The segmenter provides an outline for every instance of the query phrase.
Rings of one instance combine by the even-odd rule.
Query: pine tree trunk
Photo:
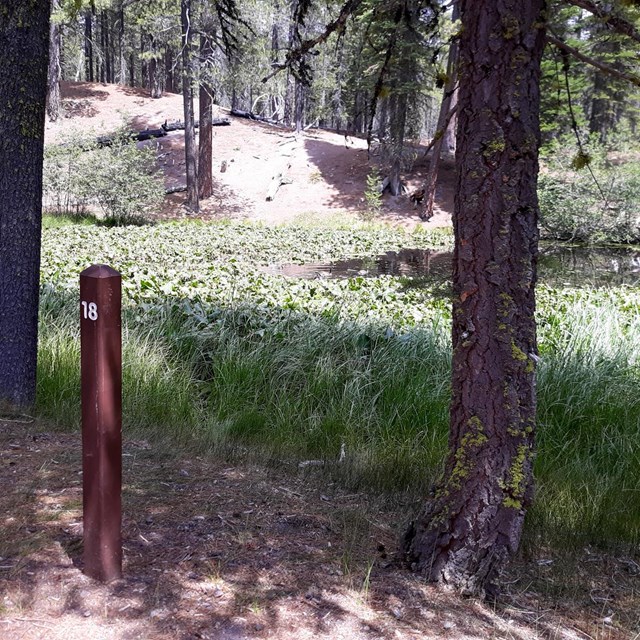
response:
[[[118,38],[118,46],[119,68],[120,68],[118,82],[123,85],[126,85],[127,69],[127,64],[125,50],[125,21],[124,4],[122,4],[119,11],[118,28],[119,37]]]
[[[173,64],[173,50],[171,46],[167,46],[165,53],[164,59],[165,75],[165,90],[170,93],[175,93],[174,79]]]
[[[61,39],[61,28],[59,23],[52,19],[50,22],[50,36],[48,75],[48,79],[47,102],[46,107],[48,119],[53,122],[57,120],[60,114],[61,99],[60,92],[60,82],[61,70],[60,61]],[[52,0],[51,5],[51,10],[53,16],[59,8],[59,0]]]
[[[100,49],[98,58],[99,60],[99,80],[102,84],[106,82],[106,60],[105,62],[106,54],[106,33],[105,20],[104,16],[105,12],[103,9],[100,14]]]
[[[105,8],[102,13],[102,24],[104,31],[104,44],[103,53],[105,64],[105,74],[106,82],[109,83],[113,82],[111,59],[111,52],[109,14]]]
[[[402,193],[401,172],[403,158],[404,140],[406,124],[407,108],[407,94],[404,89],[400,89],[394,103],[394,107],[390,126],[391,140],[391,151],[389,181],[389,188],[392,195],[397,196]]]
[[[141,61],[141,87],[149,89],[150,85],[148,73],[147,64],[144,55],[147,49],[147,36],[141,31],[140,38],[140,53],[139,58]]]
[[[191,8],[191,0],[181,0],[182,57],[182,87],[185,127],[185,152],[187,195],[186,206],[195,213],[199,212],[197,152],[195,141],[195,128],[192,60],[192,44],[193,30]]]
[[[131,87],[135,87],[135,56],[132,51],[129,58],[129,83]]]
[[[92,14],[91,10],[87,10],[85,14],[84,48],[85,56],[85,80],[89,82],[94,82],[94,71],[92,29]]]
[[[296,79],[295,84],[295,128],[297,133],[301,133],[304,127],[304,119],[305,89],[304,85],[300,80]]]
[[[155,48],[154,38],[151,38],[150,44],[153,56],[148,63],[148,70],[150,86],[150,98],[157,99],[162,97],[162,91],[160,71],[154,48]]]
[[[213,108],[213,88],[209,83],[205,73],[201,71],[201,77],[199,93],[199,137],[198,178],[199,198],[204,199],[209,198],[213,192],[212,159],[212,149],[213,133],[212,128]],[[205,61],[210,59],[214,52],[213,43],[208,34],[202,32],[200,42],[200,60]],[[211,28],[206,13],[203,20],[206,28]]]
[[[453,107],[453,97],[456,90],[458,45],[455,40],[450,43],[447,65],[447,79],[445,84],[435,136],[436,138],[424,187],[424,210],[420,217],[428,221],[433,215],[433,210],[437,178],[443,145],[448,131],[450,131],[450,112]],[[455,23],[459,18],[459,12],[458,3],[454,3],[452,19]]]
[[[535,381],[536,333],[534,315],[538,233],[536,183],[538,167],[540,63],[544,41],[544,0],[509,0],[499,3],[480,3],[473,0],[461,0],[462,27],[459,53],[460,81],[455,218],[452,391],[449,453],[443,477],[416,524],[407,532],[405,549],[411,565],[428,579],[470,594],[481,593],[518,546],[526,510],[532,500],[532,473],[536,411]]]
[[[42,198],[42,173],[45,109],[49,47],[50,2],[25,2],[21,0],[4,0],[0,16],[0,112],[0,130],[3,134],[0,149],[0,404],[12,409],[30,406],[35,400]]]

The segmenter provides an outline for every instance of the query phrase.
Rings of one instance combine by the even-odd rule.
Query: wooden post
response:
[[[121,512],[121,427],[122,421],[121,378],[121,275],[107,265],[93,265],[80,274],[81,379],[82,397],[83,492],[84,537],[84,574],[105,583],[120,578],[122,573]]]

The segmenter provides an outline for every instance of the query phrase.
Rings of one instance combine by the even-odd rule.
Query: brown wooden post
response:
[[[121,275],[107,265],[93,265],[80,274],[81,375],[82,405],[84,552],[84,573],[90,577],[105,582],[120,578],[122,573],[121,514],[121,424],[122,403],[121,396]]]

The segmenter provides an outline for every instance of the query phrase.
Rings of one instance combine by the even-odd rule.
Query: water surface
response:
[[[640,248],[604,248],[543,246],[540,251],[539,264],[539,280],[553,286],[592,287],[625,284],[640,285]],[[423,279],[427,282],[445,282],[451,278],[452,253],[408,248],[397,251],[390,251],[374,257],[349,259],[336,261],[301,264],[283,264],[267,268],[267,272],[295,278],[325,278],[378,277],[382,275],[404,276]]]

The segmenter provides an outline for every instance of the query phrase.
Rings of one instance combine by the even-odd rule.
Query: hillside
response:
[[[364,194],[367,176],[378,161],[376,155],[369,160],[365,141],[324,130],[311,130],[296,138],[289,130],[231,116],[232,126],[214,128],[214,195],[202,204],[202,218],[244,218],[273,223],[289,221],[304,213],[327,217],[342,212],[356,216],[365,212]],[[64,116],[56,122],[46,124],[46,142],[56,142],[73,130],[90,131],[102,134],[112,131],[126,118],[135,130],[158,127],[166,120],[182,120],[182,95],[165,93],[160,99],[151,99],[146,91],[118,85],[67,82],[62,84]],[[452,162],[445,162],[441,169],[434,217],[427,223],[421,223],[408,196],[384,196],[380,221],[409,226],[424,224],[432,226],[448,226],[453,205],[454,175]],[[184,184],[184,134],[178,130],[161,139],[143,143],[157,148],[158,162],[164,173],[166,188]],[[422,184],[428,162],[421,149],[417,148],[413,170],[404,176],[409,193]],[[272,203],[265,198],[271,177],[288,164],[290,168],[287,175],[293,182],[281,187]],[[170,218],[183,216],[184,193],[167,196],[160,217]],[[229,117],[228,109],[214,108],[214,117]],[[219,170],[224,160],[227,166],[225,173]]]

